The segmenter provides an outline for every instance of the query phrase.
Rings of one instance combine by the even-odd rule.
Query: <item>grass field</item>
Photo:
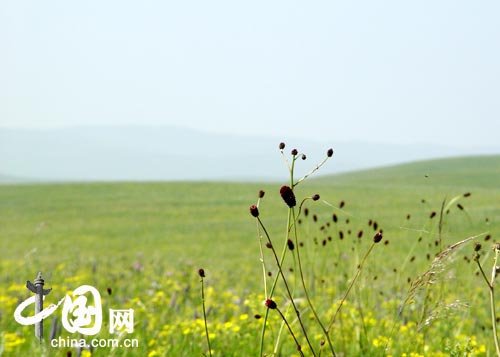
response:
[[[259,190],[267,192],[259,204],[260,217],[279,253],[286,244],[288,208],[280,197],[280,187],[289,182],[285,166],[282,182],[268,183],[186,182],[156,183],[86,183],[0,186],[0,247],[2,253],[0,287],[0,354],[7,356],[45,355],[50,356],[84,355],[105,356],[199,356],[203,354],[225,356],[254,356],[259,354],[263,317],[266,312],[261,259],[256,221],[247,208],[256,203]],[[383,229],[383,241],[373,247],[329,334],[337,356],[466,356],[491,356],[496,354],[491,322],[489,289],[472,258],[476,241],[481,243],[479,260],[489,277],[495,253],[491,248],[500,235],[500,155],[428,161],[334,176],[321,176],[321,172],[297,186],[295,193],[298,201],[317,193],[322,197],[317,201],[307,200],[296,227],[306,285],[318,314],[325,323],[329,321],[353,279],[376,231]],[[118,337],[138,339],[139,347],[78,349],[69,347],[51,347],[48,341],[40,345],[34,335],[34,327],[18,325],[12,316],[16,306],[31,295],[25,287],[26,280],[33,280],[41,270],[47,287],[54,289],[47,297],[45,305],[55,302],[80,285],[93,285],[101,294],[104,311],[103,327],[97,338],[109,338],[107,309],[134,309],[135,331]],[[296,250],[287,254],[283,263],[283,271],[289,282],[316,355],[330,355],[321,330],[312,315],[299,282]],[[282,319],[270,309],[263,353],[286,356],[300,355],[286,328],[280,333]],[[281,282],[274,297],[303,347],[304,355],[311,355]],[[44,322],[46,341],[53,327],[56,336],[81,338],[60,328],[60,309]],[[205,269],[204,290],[211,350],[207,345],[201,302],[199,268]],[[268,286],[279,272],[268,249],[264,248]],[[434,264],[436,255],[458,241],[477,235],[475,239],[458,247]],[[308,160],[296,162],[298,172],[306,172],[315,165]]]

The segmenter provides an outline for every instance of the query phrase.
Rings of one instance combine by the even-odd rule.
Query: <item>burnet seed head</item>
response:
[[[379,231],[374,235],[373,239],[374,243],[378,243],[382,240],[383,236],[381,231]]]
[[[295,196],[292,189],[288,186],[282,186],[280,190],[280,194],[285,203],[291,208],[295,206],[296,206],[296,201]]]
[[[264,305],[270,309],[276,309],[277,307],[277,305],[275,301],[271,299],[266,299],[264,303]]]
[[[255,205],[253,205],[249,207],[250,212],[253,217],[258,217],[259,215],[259,211],[257,206]]]

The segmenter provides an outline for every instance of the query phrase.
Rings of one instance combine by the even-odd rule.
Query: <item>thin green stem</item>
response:
[[[300,254],[300,246],[298,240],[297,226],[296,223],[297,217],[294,220],[294,235],[296,248],[298,265],[300,278],[306,299],[311,310],[318,324],[322,330],[327,339],[330,349],[332,356],[336,356],[334,348],[328,333],[317,313],[313,305],[308,292],[305,282]],[[292,208],[292,214],[295,218],[294,209]]]
[[[281,276],[287,292],[288,296],[293,307],[298,320],[307,342],[314,356],[315,353],[307,333],[298,309],[294,301],[294,299],[289,287],[288,283],[282,269],[282,263],[281,265],[272,243],[271,239],[265,227],[259,217],[256,217],[267,238],[271,246],[271,250],[275,259],[278,268],[278,272]],[[275,285],[274,283],[273,287],[274,289]],[[276,278],[275,282],[278,280]]]
[[[335,321],[337,316],[340,311],[350,292],[355,283],[359,277],[364,263],[371,252],[376,243],[372,243],[368,251],[367,251],[358,267],[357,271],[355,275],[343,296],[338,307],[331,320],[326,331],[329,332]]]
[[[305,356],[304,355],[302,351],[301,346],[298,341],[291,327],[283,314],[280,310],[281,309],[276,308],[276,309],[280,315],[283,321],[287,327],[290,333],[296,344],[298,350],[301,356]]]
[[[488,286],[489,287],[490,287],[490,283],[481,265],[481,264],[477,258],[476,261],[476,262],[483,277],[485,281]]]
[[[264,316],[264,323],[261,332],[261,337],[260,356],[264,355],[263,354],[264,336],[265,338],[266,325],[268,317],[268,309]],[[279,277],[278,273],[274,279],[274,280],[268,295],[265,295],[265,297],[271,299],[273,296]],[[280,259],[278,268],[280,268],[283,264],[287,249],[287,239],[285,239],[285,244],[284,244]],[[287,230],[286,235],[288,235],[288,227],[290,223],[291,217],[291,211],[289,211],[287,222]],[[259,227],[263,223],[258,220]],[[265,271],[264,273],[264,280],[265,278]]]
[[[301,178],[294,184],[293,181],[293,179],[291,183],[293,185],[290,187],[294,188],[294,186],[296,186],[306,179],[315,172],[321,168],[321,166],[323,166],[329,158],[328,156],[324,158],[323,161],[316,165],[311,171],[306,174]]]
[[[202,299],[203,315],[204,319],[205,331],[207,342],[209,352],[209,356],[212,356],[210,340],[209,336],[207,319],[206,314],[205,300],[204,287],[204,280],[205,279],[201,278],[201,295]]]
[[[497,324],[496,317],[495,303],[494,288],[494,284],[497,272],[497,264],[500,245],[496,245],[494,249],[495,249],[494,263],[492,269],[491,276],[491,280],[489,285],[490,295],[490,304],[492,323],[492,329],[494,337],[495,345],[497,356],[500,356],[500,346],[498,337],[497,333],[496,322]]]

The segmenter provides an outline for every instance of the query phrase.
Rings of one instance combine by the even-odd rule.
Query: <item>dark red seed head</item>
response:
[[[302,160],[306,160],[306,158],[307,158],[305,154],[301,154],[303,155],[301,156]]]
[[[260,190],[258,194],[259,199],[260,198],[263,198],[265,194],[265,191],[264,190]]]
[[[266,245],[267,248],[271,249],[272,248],[272,244],[269,242],[267,242]]]
[[[469,192],[465,193],[462,195],[465,197],[470,197],[471,195],[471,193]]]
[[[253,205],[249,207],[250,212],[253,217],[258,217],[259,215],[259,211],[257,206],[255,205]]]
[[[282,141],[279,145],[279,149],[282,150],[285,148],[285,143],[283,142]]]
[[[289,250],[293,251],[294,249],[294,244],[292,240],[290,239],[287,240],[287,245],[289,249]]]
[[[482,246],[481,243],[477,242],[476,242],[474,246],[474,249],[477,253],[480,249],[481,251]]]
[[[291,155],[296,156],[298,154],[298,150],[297,149],[293,149],[292,151],[291,149]]]
[[[313,201],[316,201],[320,199],[320,195],[318,194],[316,194],[312,197]]]
[[[434,218],[436,216],[436,212],[434,211],[432,211],[430,215],[430,219]]]
[[[374,243],[378,243],[382,240],[383,236],[381,232],[380,231],[376,233],[373,238]]]
[[[109,287],[105,290],[107,290],[108,295],[112,295],[112,291],[111,287]]]
[[[71,357],[72,355],[72,351],[67,351],[66,355],[67,357]]]
[[[205,272],[203,268],[200,268],[198,271],[199,276],[202,278],[206,277],[205,276]]]
[[[264,304],[266,304],[264,305],[270,309],[276,309],[277,307],[277,305],[275,301],[271,299],[267,299]]]
[[[465,209],[464,208],[460,203],[457,203],[457,207],[461,210]]]
[[[329,150],[328,148],[327,155],[329,157],[331,157],[332,156],[334,151],[333,150],[331,147]]]
[[[292,189],[288,186],[282,186],[280,190],[280,194],[285,203],[291,208],[295,206],[296,205],[296,201],[294,193]]]
[[[343,208],[345,205],[345,201],[341,201],[339,205],[339,208]]]

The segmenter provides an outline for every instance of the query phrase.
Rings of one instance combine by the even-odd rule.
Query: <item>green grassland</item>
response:
[[[135,308],[135,331],[127,337],[139,339],[139,348],[97,348],[82,354],[100,356],[187,356],[208,354],[201,313],[199,268],[204,268],[208,325],[214,355],[226,356],[258,355],[262,320],[253,316],[265,314],[263,277],[256,220],[250,214],[248,208],[257,202],[257,192],[262,189],[266,194],[259,204],[260,217],[279,253],[285,245],[288,209],[281,199],[278,189],[289,180],[284,166],[283,182],[253,183],[214,182],[25,184],[0,186],[0,248],[2,255],[0,266],[0,354],[66,356],[68,351],[78,354],[75,348],[52,348],[47,342],[40,346],[33,335],[33,326],[19,326],[12,317],[16,304],[30,296],[24,284],[42,270],[48,287],[54,288],[47,298],[48,303],[56,301],[79,285],[91,284],[100,290],[105,308]],[[338,356],[366,355],[399,356],[493,355],[495,351],[490,319],[488,289],[472,258],[475,242],[481,242],[480,261],[490,274],[493,255],[491,247],[500,235],[500,155],[427,161],[332,176],[321,176],[321,171],[298,185],[295,192],[298,202],[317,193],[322,197],[318,201],[306,200],[297,226],[306,284],[320,316],[327,322],[352,279],[377,230],[383,229],[384,241],[374,247],[332,330],[332,341]],[[283,356],[298,355],[292,340],[286,330],[279,334],[280,318],[271,312],[263,351],[270,355],[279,339],[279,351]],[[289,252],[283,266],[299,301],[304,298],[297,276],[297,258]],[[323,336],[311,317],[307,305],[301,305],[315,348],[319,351]],[[476,239],[453,250],[438,268],[431,265],[436,254],[454,243],[475,235]],[[269,286],[278,272],[269,250],[264,247]],[[434,268],[432,282],[411,289],[418,276]],[[309,159],[297,162],[297,178],[314,166]],[[288,306],[281,284],[275,296],[279,305]],[[54,322],[50,319],[45,322],[46,338]],[[304,340],[290,312],[299,339]],[[109,338],[110,334],[103,328],[100,337]],[[321,355],[330,353],[326,346]],[[334,158],[326,165],[336,165]]]

